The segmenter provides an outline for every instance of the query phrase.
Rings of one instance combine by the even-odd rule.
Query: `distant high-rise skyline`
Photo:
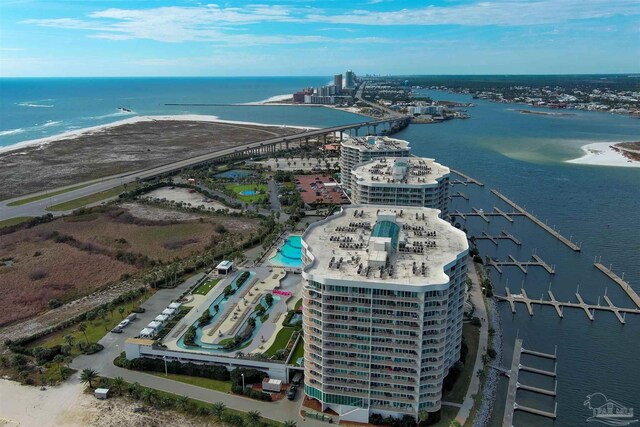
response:
[[[548,0],[526,1],[500,0],[432,0],[428,3],[374,0],[346,4],[338,2],[317,2],[308,5],[290,1],[257,3],[243,0],[227,5],[204,4],[186,0],[142,0],[134,2],[107,0],[96,2],[54,2],[42,0],[16,1],[0,2],[0,76],[112,76],[165,75],[169,76],[332,75],[338,69],[356,68],[360,74],[474,74],[631,73],[640,71],[640,35],[639,31],[640,3],[636,0]]]

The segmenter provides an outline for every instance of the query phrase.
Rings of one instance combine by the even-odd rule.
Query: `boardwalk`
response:
[[[581,252],[581,248],[544,223],[524,209],[506,197],[496,190],[492,188],[491,192],[508,204],[514,209],[518,211],[523,214],[532,221],[539,226],[573,250],[577,252]]]
[[[599,300],[597,305],[586,303],[578,292],[575,293],[578,302],[562,302],[558,301],[549,289],[548,293],[550,300],[544,300],[542,295],[540,299],[533,299],[529,298],[525,291],[521,290],[522,294],[511,294],[509,288],[505,288],[505,296],[493,295],[499,301],[505,301],[509,303],[513,313],[516,313],[516,303],[520,303],[525,304],[530,315],[533,316],[533,304],[550,306],[554,307],[559,317],[563,319],[563,312],[565,307],[580,309],[584,311],[588,319],[592,321],[596,318],[594,315],[595,311],[603,311],[613,313],[617,318],[621,324],[625,324],[625,317],[627,313],[632,314],[640,314],[640,308],[628,308],[618,307],[613,304],[607,295],[604,296],[605,305],[600,305]]]
[[[509,377],[509,381],[502,425],[504,427],[513,427],[513,419],[515,411],[518,410],[545,417],[555,419],[557,412],[557,402],[553,412],[550,412],[526,406],[520,405],[516,402],[516,396],[519,389],[541,394],[548,396],[555,397],[557,388],[555,365],[554,362],[554,371],[548,371],[523,365],[521,362],[521,354],[527,354],[532,356],[556,360],[556,355],[544,353],[523,348],[522,339],[516,339],[511,366],[507,374]],[[554,389],[552,390],[526,385],[519,382],[519,371],[525,371],[554,378]]]

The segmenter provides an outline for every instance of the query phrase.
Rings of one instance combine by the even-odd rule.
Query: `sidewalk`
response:
[[[464,425],[474,404],[474,395],[480,392],[480,381],[476,373],[479,369],[483,369],[482,357],[486,352],[488,340],[488,323],[486,306],[483,299],[480,281],[472,259],[468,258],[467,263],[468,273],[473,285],[470,294],[470,298],[475,308],[475,316],[480,318],[481,322],[479,342],[473,373],[466,396],[455,420]]]

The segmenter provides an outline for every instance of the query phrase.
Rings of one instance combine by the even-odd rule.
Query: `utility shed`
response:
[[[108,397],[109,389],[105,388],[97,388],[94,392],[94,396],[98,399],[107,399]]]

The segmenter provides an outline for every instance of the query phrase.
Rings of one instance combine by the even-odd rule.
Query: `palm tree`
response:
[[[257,427],[261,422],[262,417],[261,416],[260,412],[256,411],[251,411],[247,412],[247,426],[250,427]]]
[[[295,421],[291,420],[288,420],[283,423],[283,427],[297,427],[297,423]]]
[[[86,334],[86,331],[87,327],[85,323],[80,323],[78,327],[78,331],[82,332],[84,335],[88,346],[89,343],[88,338]]]
[[[187,409],[189,402],[189,398],[186,396],[178,396],[176,400],[176,405],[178,409],[184,411]]]
[[[157,391],[153,389],[144,389],[142,393],[142,399],[148,404],[154,406],[158,401],[159,395]]]
[[[65,361],[65,357],[61,354],[59,354],[55,356],[53,360],[58,366],[60,374],[61,379],[65,380],[64,379],[64,376],[63,365]]]
[[[72,347],[75,342],[76,339],[74,335],[68,334],[70,335],[65,335],[64,338],[65,343]]]
[[[92,383],[92,381],[97,379],[98,377],[98,372],[92,369],[84,369],[82,372],[80,377],[81,383],[86,384],[88,383],[90,388],[93,388]]]
[[[117,391],[118,395],[121,395],[124,387],[126,383],[124,379],[119,376],[115,378],[114,379],[112,383],[112,387]]]
[[[217,402],[212,405],[211,410],[211,414],[219,421],[221,421],[225,413],[226,409],[226,405],[222,402]]]
[[[121,316],[122,319],[124,319],[124,317],[125,307],[119,307],[118,311]]]

